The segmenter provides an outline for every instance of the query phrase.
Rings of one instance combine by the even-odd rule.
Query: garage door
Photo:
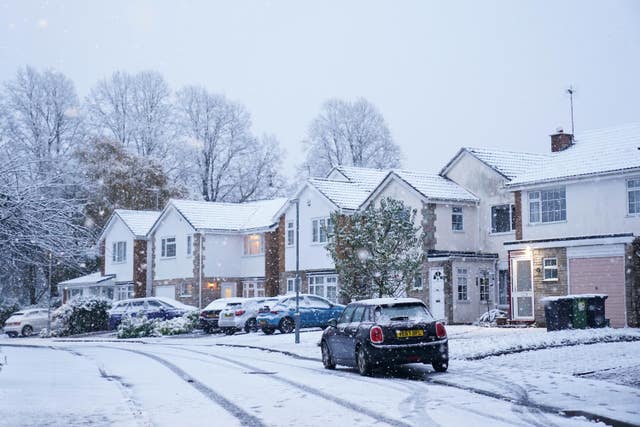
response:
[[[175,285],[167,285],[165,286],[157,286],[155,289],[155,296],[158,297],[164,297],[174,299],[176,298]]]
[[[611,326],[618,327],[622,327],[626,325],[625,316],[625,299],[624,294],[625,290],[624,257],[620,256],[613,257],[579,258],[569,260],[570,288],[572,294],[607,294],[608,297],[605,303],[605,309],[606,317],[610,319]]]

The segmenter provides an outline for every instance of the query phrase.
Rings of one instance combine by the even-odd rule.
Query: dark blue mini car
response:
[[[336,304],[324,298],[314,295],[308,295],[304,294],[299,296],[300,324],[300,328],[319,327],[324,328],[328,326],[330,319],[339,317],[344,309],[344,305]],[[296,308],[296,295],[289,296],[291,297],[286,297],[267,312],[261,312],[256,318],[258,326],[266,334],[271,334],[277,329],[282,333],[291,333],[295,327],[294,317]]]
[[[109,312],[109,325],[110,329],[116,329],[124,316],[135,317],[145,317],[149,319],[158,319],[165,320],[182,316],[191,311],[198,311],[196,307],[183,304],[177,301],[167,298],[152,297],[148,298],[140,298],[117,301]]]

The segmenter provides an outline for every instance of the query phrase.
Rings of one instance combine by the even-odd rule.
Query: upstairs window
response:
[[[452,231],[463,231],[463,208],[459,206],[456,206],[452,207]]]
[[[312,243],[325,243],[328,241],[328,237],[333,231],[333,224],[330,218],[312,219]]]
[[[532,191],[528,193],[529,203],[529,223],[546,223],[562,221],[566,221],[566,195],[565,188],[557,188],[548,190]]]
[[[515,229],[515,205],[511,204],[505,204],[503,205],[491,206],[491,233],[502,233],[509,232]]]
[[[633,215],[640,214],[640,178],[635,178],[627,181],[628,205],[628,214]]]
[[[264,253],[264,242],[262,234],[253,234],[244,236],[244,255],[260,255]]]
[[[286,233],[286,242],[287,246],[293,246],[295,243],[295,226],[293,221],[289,221],[287,222]]]
[[[176,256],[176,241],[175,237],[166,237],[161,239],[161,258],[171,258]]]
[[[113,243],[112,254],[112,262],[117,263],[121,263],[126,261],[126,243],[125,241],[121,241],[119,242],[115,242]]]

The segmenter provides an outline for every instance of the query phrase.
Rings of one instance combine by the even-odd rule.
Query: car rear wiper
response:
[[[396,321],[407,320],[410,318],[407,316],[399,316],[397,317],[393,317],[389,319],[392,321]]]

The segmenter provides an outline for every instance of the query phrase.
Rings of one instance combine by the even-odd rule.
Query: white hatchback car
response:
[[[244,300],[239,304],[232,306],[228,305],[220,312],[218,323],[220,330],[228,335],[233,335],[236,331],[243,330],[248,333],[251,332],[257,332],[258,328],[256,320],[259,310],[265,308],[269,309],[284,297],[264,297],[248,298]]]
[[[28,309],[13,313],[5,322],[3,330],[9,337],[16,337],[20,335],[27,337],[39,332],[43,329],[47,329],[48,319],[48,309]]]

